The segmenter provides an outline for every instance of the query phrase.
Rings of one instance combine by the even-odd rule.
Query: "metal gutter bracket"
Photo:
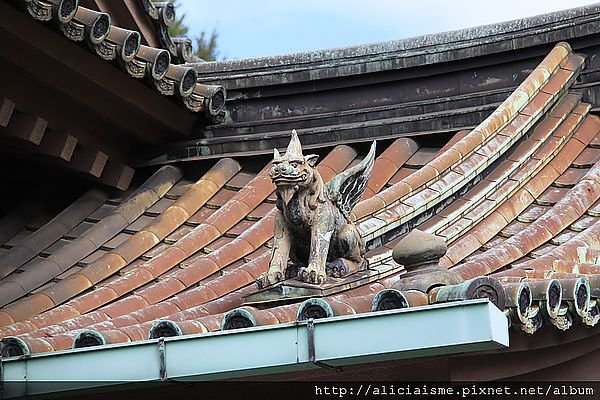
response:
[[[0,354],[0,399],[4,399],[5,398],[4,393],[4,371],[3,358]]]
[[[315,329],[314,320],[315,319],[311,318],[307,320],[307,328],[308,350],[309,362],[314,364],[322,368],[331,369],[337,372],[342,372],[344,368],[340,367],[336,367],[317,361],[316,360],[315,343],[315,339],[314,335]]]
[[[165,344],[164,337],[160,337],[158,340],[157,344],[159,359],[159,378],[161,382],[163,382],[167,381],[166,357],[165,352]]]

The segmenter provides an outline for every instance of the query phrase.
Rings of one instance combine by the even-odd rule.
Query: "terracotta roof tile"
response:
[[[590,148],[585,148],[573,163],[573,166],[577,168],[590,168],[600,160],[600,149]]]
[[[522,212],[521,212],[517,218],[518,221],[523,222],[529,223],[533,222],[546,213],[550,208],[533,204],[528,207]]]
[[[540,246],[536,249],[530,253],[530,256],[534,257],[539,257],[543,255],[551,252],[555,250],[556,246],[550,243],[543,244],[545,245]]]
[[[581,217],[578,220],[571,224],[569,228],[576,232],[580,232],[592,226],[598,220],[597,217],[594,217],[585,215]]]
[[[2,269],[0,277],[4,277],[45,249],[69,231],[91,213],[97,209],[102,203],[106,199],[106,195],[97,191],[92,191],[87,193],[60,213],[51,221],[18,243],[8,252],[0,255],[0,265],[2,265]]]
[[[404,164],[406,167],[416,169],[424,167],[427,164],[434,159],[435,155],[438,153],[439,149],[435,148],[420,147]]]
[[[126,277],[123,277],[113,283],[114,284],[110,287],[114,289],[117,287],[113,286],[117,283],[116,282],[121,281],[124,283],[126,282],[122,280]],[[126,286],[133,288],[140,284],[135,284],[133,285],[129,284]],[[190,284],[193,282],[198,281],[196,280],[200,278],[193,278],[193,280],[188,282]],[[183,275],[184,277],[183,273],[179,273],[178,276],[182,277],[184,280]],[[147,281],[149,279],[147,278],[142,278],[143,281]],[[121,290],[117,290],[117,293],[123,291]],[[271,227],[271,231],[272,233],[272,229]],[[130,290],[132,289],[128,289],[126,290]]]
[[[588,144],[597,136],[598,118],[588,115],[589,106],[567,92],[584,60],[561,43],[515,93],[475,130],[458,135],[442,148],[419,149],[411,139],[398,139],[386,148],[376,162],[377,177],[370,182],[367,197],[352,213],[367,240],[378,238],[408,222],[449,239],[449,250],[439,263],[467,279],[492,274],[500,278],[507,293],[506,310],[515,326],[531,334],[538,329],[543,313],[552,314],[554,326],[564,326],[565,307],[549,302],[549,288],[564,284],[560,291],[573,289],[574,270],[555,268],[554,261],[578,263],[580,247],[599,247],[595,208],[598,203],[598,165],[575,160],[590,153]],[[142,339],[152,332],[184,334],[296,321],[300,307],[304,313],[343,315],[393,307],[423,305],[435,300],[438,289],[428,295],[417,291],[399,292],[392,289],[403,275],[395,274],[309,303],[269,307],[261,310],[243,305],[243,297],[253,292],[255,279],[268,268],[274,216],[273,187],[267,176],[244,171],[232,159],[179,192],[174,191],[161,202],[144,208],[147,219],[138,226],[119,229],[114,239],[101,245],[104,254],[95,262],[34,295],[33,314],[21,314],[21,307],[0,309],[0,324],[0,336],[19,335],[38,352],[64,347],[84,329],[94,330],[107,344]],[[348,146],[337,146],[318,166],[326,180],[359,160],[356,150]],[[391,249],[399,241],[376,243],[368,254],[372,268],[397,267],[391,259]],[[593,325],[593,318],[580,307],[576,318]],[[595,271],[594,267],[581,264],[576,271]],[[99,220],[114,214],[118,209],[109,210]],[[95,281],[98,288],[84,293]],[[566,72],[559,65],[574,69],[575,73]],[[407,163],[414,167],[408,175]],[[214,173],[215,181],[206,177]],[[493,162],[508,156],[509,160]],[[566,302],[577,300],[566,296]]]
[[[554,180],[553,185],[559,187],[573,187],[585,174],[588,170],[576,168],[568,168],[558,179]]]
[[[536,200],[536,204],[547,206],[551,206],[557,203],[561,199],[563,198],[566,193],[570,190],[566,188],[556,188],[550,187],[543,192]]]
[[[590,141],[590,147],[595,148],[600,148],[600,134],[596,134],[594,138]]]
[[[202,248],[202,250],[186,260],[186,263],[192,262],[196,258],[200,258],[206,255],[203,253],[209,254],[223,246],[227,244],[232,242],[234,239],[230,237],[222,236],[221,237],[212,242],[206,246]]]

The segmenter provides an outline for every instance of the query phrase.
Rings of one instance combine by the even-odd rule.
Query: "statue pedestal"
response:
[[[273,306],[298,302],[314,297],[325,297],[379,280],[396,273],[402,270],[402,266],[392,262],[385,264],[380,264],[341,278],[328,277],[326,283],[321,285],[312,284],[303,282],[297,279],[290,279],[271,285],[244,298],[244,305],[250,305],[259,308],[273,307]]]

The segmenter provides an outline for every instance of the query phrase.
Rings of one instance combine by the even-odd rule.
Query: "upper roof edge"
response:
[[[550,29],[556,29],[583,16],[600,18],[600,2],[595,4],[538,15],[526,18],[450,31],[412,37],[396,40],[370,43],[361,45],[293,53],[282,55],[211,62],[205,62],[198,64],[192,63],[187,65],[196,65],[200,75],[278,67],[325,62],[329,63],[341,60],[366,58],[403,51],[418,50],[435,46],[442,46],[447,50],[464,42],[469,42],[473,45],[482,44],[481,40],[496,36],[504,36],[529,30],[533,33],[548,25],[555,25]]]

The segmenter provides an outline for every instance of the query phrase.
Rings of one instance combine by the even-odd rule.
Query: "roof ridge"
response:
[[[546,26],[556,29],[577,19],[600,19],[600,3],[589,5],[524,18],[455,30],[412,37],[402,39],[336,48],[293,53],[283,55],[210,62],[203,66],[202,74],[207,75],[211,72],[218,73],[245,69],[249,70],[270,67],[308,64],[342,59],[346,61],[361,57],[383,55],[395,52],[406,52],[434,46],[443,46],[463,42],[473,42],[479,39],[511,34]],[[201,80],[210,80],[201,76]]]

